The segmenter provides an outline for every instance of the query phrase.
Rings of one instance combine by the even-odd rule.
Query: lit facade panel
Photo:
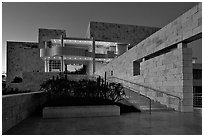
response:
[[[50,48],[40,49],[40,57],[44,57],[59,56],[65,56],[67,55],[72,56],[86,56],[86,54],[87,50],[78,48],[61,47],[60,47],[54,47]]]

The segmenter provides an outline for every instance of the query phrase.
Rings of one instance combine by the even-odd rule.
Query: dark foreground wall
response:
[[[13,95],[6,95],[2,97],[2,133],[6,132],[8,130],[32,114],[34,111],[45,103],[47,99],[44,93],[42,92],[34,92],[30,93],[25,93]]]

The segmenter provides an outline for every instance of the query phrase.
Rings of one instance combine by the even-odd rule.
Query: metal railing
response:
[[[139,92],[137,92],[138,91],[128,86],[124,86],[124,85],[122,86],[132,91],[136,91],[140,96],[142,96],[148,99],[149,101],[149,112],[151,115],[151,98],[148,97],[144,95]],[[117,81],[116,83],[118,83]]]
[[[151,115],[151,98],[148,97],[142,94],[136,90],[128,86],[124,85],[122,86],[132,91],[136,91],[139,95],[144,97],[148,99],[149,101],[149,112]],[[96,77],[99,76],[103,78],[101,75],[94,74]],[[112,82],[114,81],[112,81],[108,79],[107,80],[107,81]],[[115,83],[119,83],[120,82],[115,82],[114,80]],[[106,73],[105,76],[104,78],[106,78]],[[110,78],[110,77],[109,76],[109,78]]]
[[[116,79],[127,82],[128,83],[139,86],[141,86],[141,87],[153,90],[154,92],[158,92],[166,95],[169,96],[176,98],[179,100],[179,105],[178,109],[180,112],[181,108],[181,98],[179,97],[165,92],[157,90],[147,86],[141,85],[141,84],[130,81],[116,77],[112,76],[107,78],[109,79],[113,78],[111,79]],[[138,90],[135,89],[135,91],[139,92],[138,91]],[[144,96],[146,95],[140,94]]]

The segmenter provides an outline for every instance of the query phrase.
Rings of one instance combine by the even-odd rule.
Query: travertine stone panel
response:
[[[132,46],[137,44],[152,34],[159,30],[159,28],[153,27],[142,26],[134,25],[119,24],[100,22],[95,22],[91,21],[89,25],[88,31],[89,33],[88,37],[93,36],[96,40],[113,41],[117,42],[128,43],[132,45]]]
[[[43,72],[44,70],[44,63],[40,57],[40,53],[39,50],[38,43],[24,42],[14,42],[8,41],[7,44],[7,83],[10,83],[13,79],[13,78],[17,76],[22,78],[22,73],[25,72]]]
[[[143,92],[146,96],[149,89],[150,93],[151,92],[150,88],[172,94],[179,97],[183,100],[186,100],[185,93],[187,91],[191,93],[192,91],[192,53],[191,49],[183,47],[177,48],[169,52],[144,61],[140,63],[140,75],[133,76],[133,61],[144,58],[146,56],[156,52],[173,45],[183,42],[189,42],[193,40],[197,39],[201,37],[202,29],[202,25],[198,20],[202,19],[202,14],[201,3],[200,3],[194,7],[163,28],[158,31],[135,46],[122,55],[112,61],[104,67],[95,73],[103,76],[106,71],[110,77],[110,72],[113,71],[114,76],[117,77],[140,84],[143,86],[147,86],[148,88],[137,86],[138,91]],[[192,111],[192,106],[187,106],[181,102],[181,107],[174,97],[170,102],[169,97],[160,98],[153,96],[151,97],[177,110],[181,108],[181,111]],[[186,104],[190,104],[190,99],[189,102]],[[173,105],[171,102],[174,102]]]
[[[61,38],[62,34],[65,38],[66,36],[66,32],[65,30],[51,29],[39,29],[39,37],[38,35],[39,48],[45,48],[44,46],[44,42],[46,41],[50,41],[50,39],[57,39]]]

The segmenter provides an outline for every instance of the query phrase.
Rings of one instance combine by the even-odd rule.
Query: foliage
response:
[[[46,81],[42,84],[41,85],[41,90],[47,92],[51,99],[58,98],[81,98],[90,99],[105,100],[109,100],[113,102],[117,102],[120,101],[125,93],[121,84],[117,83],[108,83],[99,77],[96,81],[92,80],[83,80],[85,79],[77,81],[69,80],[67,76],[67,75],[60,75],[58,76],[53,78]]]
[[[21,83],[23,81],[21,77],[15,77],[11,83]]]

